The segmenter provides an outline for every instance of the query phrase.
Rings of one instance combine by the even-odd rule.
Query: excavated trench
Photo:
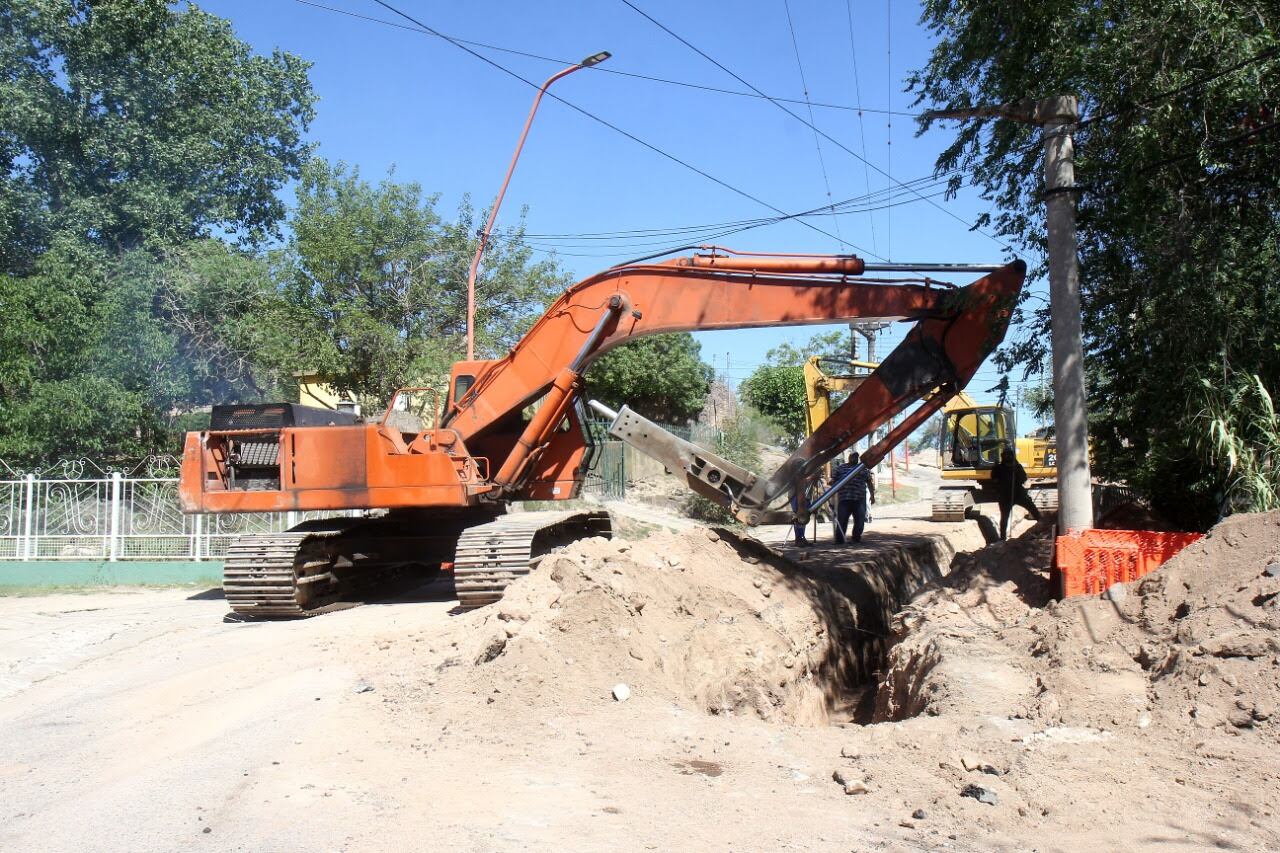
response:
[[[533,705],[562,701],[567,694],[607,696],[610,685],[626,683],[630,697],[676,703],[714,715],[753,715],[772,721],[806,725],[870,721],[876,704],[876,686],[891,646],[893,618],[922,587],[945,576],[959,546],[973,547],[980,534],[941,524],[937,533],[878,533],[861,550],[827,547],[803,551],[777,550],[732,530],[699,528],[678,533],[659,533],[637,541],[583,540],[547,556],[533,573],[511,585],[501,603],[480,612],[464,633],[473,648],[462,655],[472,687]]]
[[[770,551],[772,567],[781,575],[783,583],[804,596],[829,638],[825,651],[808,672],[824,696],[829,723],[871,723],[876,715],[878,693],[892,647],[900,638],[894,635],[894,617],[926,586],[945,577],[961,548],[977,545],[972,531],[962,531],[946,524],[947,532],[876,536],[874,551],[854,555],[842,549],[817,550],[798,553],[798,560]],[[745,556],[760,550],[748,539],[738,544]]]

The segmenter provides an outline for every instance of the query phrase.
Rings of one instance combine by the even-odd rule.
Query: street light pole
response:
[[[534,117],[543,95],[554,82],[580,69],[594,66],[606,60],[612,55],[608,51],[603,51],[586,58],[582,62],[567,67],[555,73],[544,82],[536,94],[502,184],[490,212],[468,272],[466,332],[466,357],[468,361],[474,360],[475,292],[475,284],[481,259],[486,247],[501,204],[520,155]]]
[[[1059,526],[1061,530],[1084,530],[1092,527],[1093,515],[1087,432],[1087,407],[1084,380],[1080,290],[1078,268],[1072,131],[1079,118],[1076,96],[1056,96],[1037,101],[1027,99],[1013,104],[927,112],[925,119],[1001,118],[1039,125],[1042,129],[1046,194],[1046,218],[1050,288],[1051,337],[1059,504]]]

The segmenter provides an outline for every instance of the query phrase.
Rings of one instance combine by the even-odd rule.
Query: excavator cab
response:
[[[961,521],[978,504],[996,500],[990,485],[992,471],[1006,448],[1014,450],[1018,461],[1032,480],[1028,486],[1032,499],[1042,512],[1053,514],[1057,509],[1055,454],[1052,438],[1017,438],[1013,411],[1006,407],[979,404],[961,391],[944,406],[939,447],[941,451],[940,467],[942,483],[934,494],[932,516],[936,521]]]
[[[943,451],[942,466],[944,470],[961,469],[988,469],[998,464],[1002,450],[1010,446],[1014,435],[1014,427],[1010,410],[995,406],[973,406],[947,412],[943,424],[942,447]]]

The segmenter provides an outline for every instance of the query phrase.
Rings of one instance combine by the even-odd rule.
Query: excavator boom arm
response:
[[[604,271],[571,287],[550,307],[506,357],[489,362],[463,362],[455,366],[454,389],[463,376],[465,393],[455,393],[444,423],[466,440],[482,435],[546,394],[563,368],[576,362],[583,368],[613,347],[641,337],[661,333],[818,324],[867,317],[919,320],[945,310],[958,291],[944,286],[859,280],[860,259],[849,257],[789,258],[732,258],[696,256],[654,264],[620,266]],[[583,351],[601,316],[615,310],[596,344],[584,355]]]
[[[851,257],[773,258],[695,255],[658,264],[620,266],[588,279],[567,291],[537,322],[506,358],[486,363],[463,363],[455,367],[454,388],[464,379],[469,390],[459,395],[445,423],[466,441],[481,437],[541,397],[542,405],[519,436],[493,482],[507,492],[518,490],[580,389],[582,373],[594,358],[628,340],[664,332],[813,324],[867,317],[918,320],[906,338],[766,482],[753,475],[735,489],[724,479],[715,487],[735,509],[749,504],[759,510],[782,493],[807,480],[839,452],[925,396],[934,409],[960,390],[1003,337],[1026,270],[1021,261],[1007,265],[964,288],[850,279],[861,271],[862,261]],[[666,431],[650,423],[639,432],[655,437]],[[720,459],[708,468],[712,476],[723,477]],[[459,373],[479,367],[474,375]]]

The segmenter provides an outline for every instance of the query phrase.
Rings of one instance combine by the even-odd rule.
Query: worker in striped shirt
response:
[[[875,502],[875,482],[873,473],[870,469],[864,468],[840,487],[834,531],[835,544],[845,544],[847,526],[851,516],[854,523],[849,540],[856,543],[861,541],[867,517],[868,495],[873,506]],[[844,464],[837,467],[833,474],[832,484],[838,482],[860,465],[860,454],[855,451],[850,451]]]

